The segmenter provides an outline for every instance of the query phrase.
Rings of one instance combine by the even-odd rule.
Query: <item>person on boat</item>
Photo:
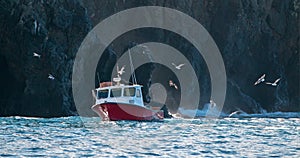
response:
[[[210,100],[210,107],[213,108],[217,105],[216,104],[211,98]]]
[[[114,84],[111,82],[101,82],[99,86],[101,87],[99,88],[111,86]]]

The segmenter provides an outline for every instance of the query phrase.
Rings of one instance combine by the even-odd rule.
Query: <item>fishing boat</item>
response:
[[[118,73],[116,78],[113,78],[113,82],[101,82],[99,88],[93,90],[93,95],[95,99],[95,104],[91,107],[93,111],[97,113],[103,120],[116,121],[124,120],[139,121],[162,121],[164,118],[164,111],[159,108],[161,107],[156,107],[145,105],[143,100],[142,91],[142,85],[137,84],[136,81],[134,71],[132,74],[134,75],[133,78],[135,82],[131,85],[127,84],[122,84],[121,81],[122,81],[121,76],[124,71],[124,67],[122,67],[120,71],[117,65],[117,71]],[[131,67],[133,67],[131,59]]]
[[[116,86],[110,83],[108,84],[112,86],[100,86],[99,88],[95,89],[94,93],[96,97],[96,103],[92,106],[92,110],[96,112],[103,120],[117,121],[121,120],[144,121],[160,121],[164,119],[164,115],[162,110],[158,109],[154,109],[149,106],[144,105],[143,99],[141,91],[142,85],[126,85],[117,83]],[[106,82],[105,84],[101,83],[100,85],[104,85],[108,83]]]

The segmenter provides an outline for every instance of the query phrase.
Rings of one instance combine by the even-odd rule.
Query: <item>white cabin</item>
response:
[[[105,87],[101,87],[96,89],[94,93],[94,97],[96,98],[96,104],[109,103],[120,103],[131,104],[140,106],[144,106],[141,88],[143,86],[139,85],[130,85],[118,84],[120,85],[116,85]]]

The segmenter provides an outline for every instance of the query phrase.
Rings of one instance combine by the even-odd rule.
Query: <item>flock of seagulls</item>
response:
[[[278,83],[280,80],[280,78],[276,79],[273,83],[271,82],[266,82],[265,81],[266,74],[264,74],[259,78],[258,79],[254,84],[254,86],[255,86],[261,83],[265,82],[265,83],[265,84],[269,85],[274,86],[274,87],[278,85]]]
[[[37,58],[41,58],[41,55],[35,52],[33,52],[33,57]],[[48,79],[52,80],[56,80],[55,79],[54,75],[50,74],[48,74]]]
[[[254,84],[255,87],[257,85],[264,82],[268,85],[270,85],[275,87],[279,84],[277,83],[282,79],[280,78],[277,79],[273,82],[266,82],[264,81],[266,81],[265,76],[266,78],[266,74],[264,74],[259,78],[257,80]],[[177,65],[174,63],[171,64],[175,67],[175,69],[181,70],[181,68],[185,65],[184,63]],[[178,87],[172,80],[169,80],[169,86],[172,87],[174,87],[177,91]]]
[[[117,64],[117,71],[118,75],[121,75],[125,73],[125,65],[121,67],[121,70]],[[178,86],[171,80],[169,80],[169,86],[172,87],[173,87],[177,90],[178,90]],[[177,65],[173,63],[172,64],[176,69],[180,70],[185,64],[181,64]],[[54,79],[54,76],[50,74],[49,73],[49,77],[48,78],[52,80]]]
[[[280,80],[280,78],[277,79],[273,82],[265,82],[267,80],[265,80],[266,74],[264,74],[259,78],[258,78],[256,82],[254,84],[255,87],[257,85],[264,82],[266,83],[265,84],[269,85],[274,86],[274,87],[278,85],[278,83]],[[125,73],[125,65],[121,67],[121,68],[120,70],[118,64],[117,67],[117,71],[118,75],[123,75],[121,74]],[[184,65],[185,65],[184,63],[177,65],[175,63],[171,63],[174,67],[175,69],[180,70],[181,70]],[[178,86],[171,80],[169,80],[169,85],[170,87],[174,87],[177,91],[178,90]],[[35,52],[33,53],[33,57],[40,58],[41,58],[41,55]],[[48,74],[48,79],[53,80],[56,78],[51,74]]]
[[[123,75],[121,74],[125,73],[125,65],[121,67],[121,70],[117,64],[117,71],[118,75]],[[171,80],[169,80],[169,86],[172,87],[173,87],[177,90],[178,90],[178,86]],[[176,69],[180,70],[185,64],[184,63],[182,64],[177,65],[173,63],[172,64]]]
[[[174,67],[175,69],[180,70],[181,70],[181,69],[185,64],[184,63],[177,65],[175,63],[171,63]],[[178,90],[178,86],[171,80],[169,80],[169,86],[172,87],[173,87],[177,90]]]

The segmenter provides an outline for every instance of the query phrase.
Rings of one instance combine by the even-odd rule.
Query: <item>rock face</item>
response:
[[[87,10],[77,1],[69,0],[71,1],[14,1],[6,0],[1,2],[0,16],[1,31],[0,29],[1,43],[0,53],[1,67],[1,72],[5,73],[1,76],[1,90],[0,101],[1,105],[0,112],[0,116],[15,115],[40,116],[46,117],[70,115],[76,111],[71,95],[71,77],[73,62],[74,58],[82,40],[92,27],[90,20],[87,14]],[[48,80],[48,74],[52,74],[55,78],[54,80]],[[32,53],[39,53],[41,57],[34,57]]]
[[[89,31],[103,19],[113,14],[125,9],[139,6],[154,5],[174,8],[187,14],[199,21],[213,37],[221,52],[224,60],[227,76],[227,91],[224,112],[234,111],[238,108],[250,113],[258,113],[264,111],[300,111],[300,62],[299,47],[300,43],[299,34],[300,23],[299,18],[300,0],[269,0],[265,1],[255,0],[248,1],[240,0],[221,1],[217,0],[165,0],[133,1],[125,0],[121,1],[107,0],[98,1],[80,0],[1,0],[0,5],[0,67],[1,71],[0,84],[0,116],[20,115],[49,117],[70,115],[77,114],[72,97],[71,81],[72,67],[76,53],[82,41]],[[126,40],[140,43],[152,41],[169,44],[181,51],[189,60],[195,69],[201,83],[201,100],[199,108],[209,101],[210,91],[210,80],[206,65],[203,59],[194,55],[198,52],[184,39],[173,33],[157,29],[140,29],[126,33]],[[98,69],[102,79],[107,80],[112,70],[111,66],[130,43],[124,43],[125,35],[114,42],[107,51],[107,57],[99,62]],[[146,91],[150,83],[159,82],[168,87],[167,83],[155,79],[155,73],[170,73],[163,69],[156,69],[151,65],[146,65],[141,71],[142,76],[139,82],[144,84]],[[167,88],[168,96],[166,104],[171,111],[176,111],[179,94]],[[271,81],[281,78],[278,86],[274,87],[263,84],[253,87],[253,82],[264,73],[266,73],[266,80]],[[50,73],[56,78],[52,80],[47,78]],[[34,57],[32,53],[39,53],[41,57]],[[144,99],[149,100],[147,94]],[[105,69],[101,69],[104,65]]]

